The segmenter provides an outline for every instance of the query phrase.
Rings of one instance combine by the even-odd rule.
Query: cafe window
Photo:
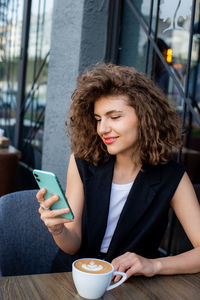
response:
[[[111,29],[108,33],[108,44],[106,61],[111,61],[120,65],[134,66],[137,70],[147,74],[163,91],[167,97],[170,105],[175,109],[182,120],[183,132],[183,147],[178,154],[174,158],[182,161],[186,168],[193,183],[200,183],[200,85],[200,22],[199,18],[200,14],[200,0],[176,0],[148,0],[126,0],[122,1],[119,0],[115,1],[111,1],[110,7],[111,25]]]
[[[4,135],[10,138],[12,144],[18,147],[22,153],[21,164],[30,168],[41,168],[41,159],[43,139],[44,116],[47,88],[47,81],[49,57],[51,29],[53,5],[53,0],[34,0],[30,1],[16,0],[2,0],[0,3],[0,95],[0,128],[4,130]],[[23,74],[27,74],[23,80],[22,79]]]

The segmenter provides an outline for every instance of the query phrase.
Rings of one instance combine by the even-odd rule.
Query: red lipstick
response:
[[[110,144],[114,143],[117,139],[119,137],[104,137],[104,140],[105,144],[109,145]]]

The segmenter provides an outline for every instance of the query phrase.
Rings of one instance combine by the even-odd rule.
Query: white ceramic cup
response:
[[[81,260],[83,259],[80,259],[75,261],[74,262],[72,266],[72,274],[74,283],[77,290],[80,296],[89,299],[97,299],[101,297],[102,297],[105,292],[114,288],[115,288],[120,285],[125,281],[127,277],[125,273],[117,271],[115,271],[113,266],[109,262],[105,262],[111,266],[111,271],[104,273],[90,273],[86,271],[82,271],[75,266],[76,262]],[[110,284],[113,276],[117,276],[115,275],[121,275],[122,277],[118,282],[111,285]],[[99,262],[99,266],[100,265],[102,260],[98,259],[93,259],[96,261],[94,262]]]

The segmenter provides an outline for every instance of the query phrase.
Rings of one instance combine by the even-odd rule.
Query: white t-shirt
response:
[[[112,183],[109,210],[107,225],[106,231],[102,242],[100,251],[104,253],[108,252],[107,251],[113,235],[118,221],[123,208],[130,190],[132,186],[133,182],[126,184],[116,184]]]

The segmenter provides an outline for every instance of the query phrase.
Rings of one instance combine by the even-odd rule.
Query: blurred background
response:
[[[17,151],[18,163],[16,174],[13,170],[14,166],[10,165],[3,169],[3,165],[0,160],[0,179],[5,176],[5,172],[15,174],[15,184],[8,184],[8,192],[16,190],[31,189],[36,187],[32,174],[34,168],[48,170],[57,173],[63,187],[65,187],[67,167],[70,151],[64,123],[72,92],[76,86],[76,77],[87,67],[99,61],[112,62],[121,65],[133,66],[153,79],[166,95],[171,106],[176,110],[182,121],[183,135],[183,147],[178,153],[174,152],[173,159],[180,161],[184,164],[193,183],[200,183],[200,42],[200,0],[133,0],[81,0],[77,1],[67,0],[0,0],[0,127],[3,131],[3,135],[10,139],[10,145]]]

